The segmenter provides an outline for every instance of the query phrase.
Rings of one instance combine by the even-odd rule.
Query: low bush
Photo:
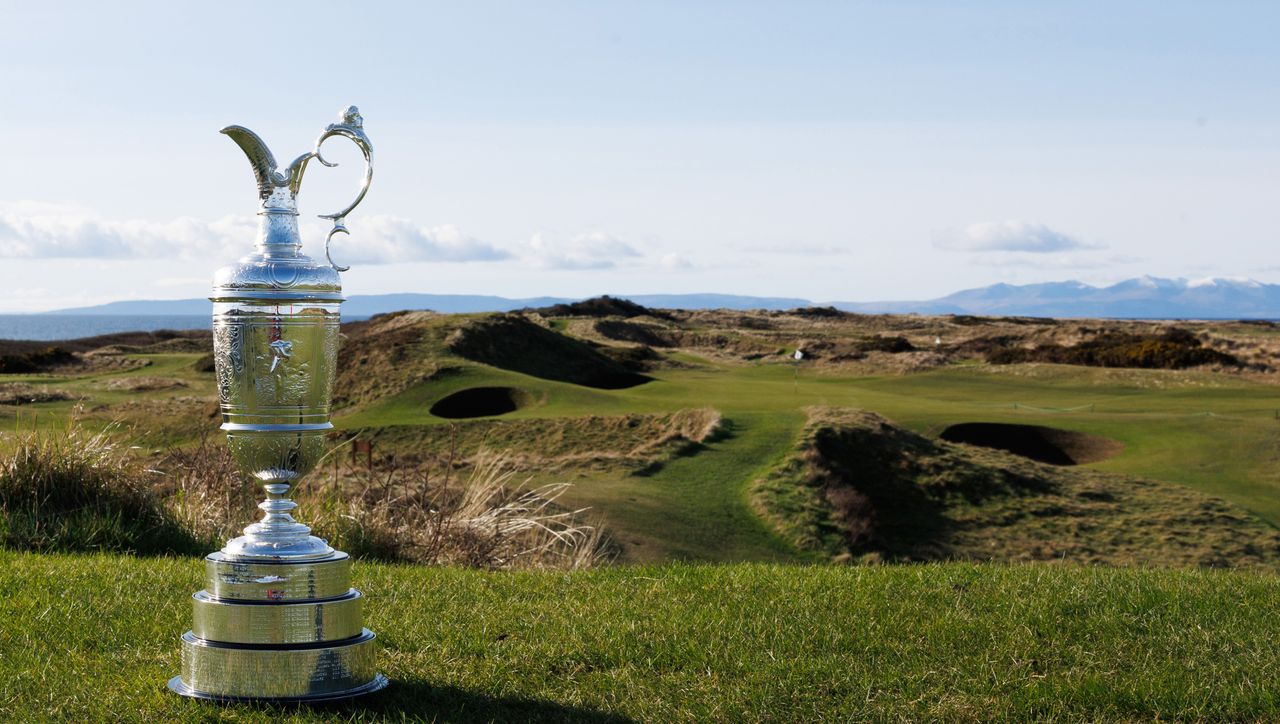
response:
[[[0,374],[19,374],[41,372],[53,367],[77,363],[78,359],[73,353],[59,346],[50,346],[43,349],[0,355]]]

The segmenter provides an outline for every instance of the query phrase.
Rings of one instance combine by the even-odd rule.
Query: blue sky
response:
[[[334,245],[350,294],[407,291],[523,296],[704,291],[846,300],[929,298],[965,287],[1074,278],[1099,284],[1145,273],[1173,277],[1241,276],[1280,282],[1280,43],[1280,3],[1213,3],[803,3],[60,3],[0,2],[0,138],[0,311],[38,310],[120,299],[202,297],[214,268],[250,250],[255,196],[248,163],[218,128],[236,122],[260,132],[279,158],[293,158],[349,103],[360,105],[378,156],[373,189]],[[341,207],[358,177],[356,152],[332,142],[339,169],[310,168],[299,203],[305,215]],[[303,227],[314,254],[323,231],[318,220]]]

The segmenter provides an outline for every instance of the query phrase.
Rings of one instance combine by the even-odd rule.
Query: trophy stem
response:
[[[335,551],[324,540],[311,535],[311,527],[297,521],[290,512],[298,507],[297,503],[286,497],[291,487],[288,483],[276,482],[263,485],[269,497],[257,506],[265,512],[262,519],[246,527],[243,531],[244,535],[227,543],[221,552],[233,558],[279,560],[284,559],[303,560],[314,559],[330,555]]]
[[[290,513],[299,506],[293,501],[285,497],[288,493],[291,486],[286,483],[272,483],[264,485],[268,498],[256,507],[265,512],[263,519],[245,529],[246,534],[254,533],[269,534],[278,537],[294,534],[298,534],[304,537],[310,533],[310,528],[296,521]]]

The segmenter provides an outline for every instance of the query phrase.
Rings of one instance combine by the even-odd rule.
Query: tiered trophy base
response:
[[[374,634],[362,626],[361,593],[349,587],[350,559],[341,551],[310,560],[296,561],[246,560],[219,552],[206,557],[206,589],[193,595],[193,629],[182,636],[182,673],[169,681],[169,689],[184,696],[220,701],[313,702],[347,698],[376,691],[387,685],[387,679],[376,671]]]

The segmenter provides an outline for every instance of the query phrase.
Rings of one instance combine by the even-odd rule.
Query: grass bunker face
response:
[[[963,443],[1001,450],[1047,464],[1067,466],[1102,461],[1115,455],[1123,449],[1123,444],[1112,439],[1080,432],[1044,426],[1015,424],[974,422],[952,425],[944,430],[939,437],[949,442]]]

